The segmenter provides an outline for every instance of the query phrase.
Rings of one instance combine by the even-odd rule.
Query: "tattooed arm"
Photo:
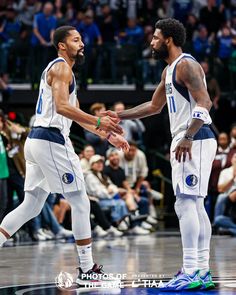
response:
[[[177,66],[176,75],[177,82],[188,89],[193,98],[196,102],[198,106],[202,107],[210,111],[212,104],[206,87],[204,83],[203,76],[204,76],[203,71],[200,65],[195,61],[188,59],[182,59]],[[192,141],[183,138],[176,147],[175,151],[176,155],[176,159],[180,162],[183,154],[183,161],[185,161],[187,152],[189,155],[190,160],[191,158],[191,151]],[[203,120],[196,119],[192,119],[189,127],[186,132],[187,135],[193,137],[198,131],[202,126],[204,124]]]

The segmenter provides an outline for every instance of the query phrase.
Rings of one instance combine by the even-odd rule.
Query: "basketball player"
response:
[[[211,225],[204,207],[204,198],[207,194],[208,183],[212,164],[216,151],[216,140],[210,128],[211,120],[209,113],[212,104],[207,91],[204,73],[198,62],[191,55],[181,52],[185,41],[185,30],[182,24],[174,19],[166,19],[157,21],[151,45],[154,58],[165,60],[168,64],[163,71],[161,81],[157,87],[150,101],[128,110],[117,113],[109,111],[103,113],[123,120],[141,118],[160,113],[163,108],[167,103],[170,122],[170,128],[173,140],[171,146],[171,159],[173,188],[176,196],[175,210],[179,220],[183,250],[183,268],[174,278],[163,286],[162,290],[180,290],[200,288],[207,289],[214,287],[209,269],[209,252],[211,233]]]
[[[0,246],[21,227],[26,222],[39,214],[50,192],[61,193],[70,203],[72,215],[72,228],[74,237],[76,241],[79,259],[79,275],[77,281],[80,285],[87,283],[86,278],[82,278],[84,273],[91,274],[103,274],[102,267],[93,262],[91,246],[90,205],[86,192],[83,175],[81,170],[79,158],[75,153],[69,137],[70,128],[72,120],[88,130],[108,140],[112,144],[117,147],[126,150],[130,147],[125,139],[120,135],[122,131],[121,127],[117,125],[119,121],[117,118],[112,118],[106,117],[100,118],[87,114],[80,109],[76,94],[75,78],[72,72],[72,68],[76,61],[82,62],[84,58],[83,50],[84,46],[80,35],[74,27],[68,26],[63,26],[56,30],[53,37],[53,42],[58,52],[58,57],[50,63],[42,73],[39,92],[39,96],[36,108],[36,119],[33,127],[25,143],[26,172],[25,185],[25,197],[23,203],[4,218],[0,226]]]

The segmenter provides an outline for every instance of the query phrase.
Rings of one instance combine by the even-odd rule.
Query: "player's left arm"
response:
[[[195,101],[197,103],[193,110],[192,115],[192,120],[185,134],[183,139],[179,142],[175,150],[176,159],[180,162],[183,155],[183,161],[187,160],[186,159],[186,155],[189,154],[190,161],[192,157],[191,152],[192,142],[195,135],[203,125],[211,123],[211,120],[209,114],[212,104],[203,79],[204,75],[201,67],[196,61],[189,59],[182,59],[177,66],[176,76],[178,83],[179,83],[187,88]]]
[[[116,148],[121,149],[124,151],[128,151],[129,149],[129,145],[125,138],[122,136],[116,133],[111,132],[107,132],[101,129],[97,129],[95,126],[88,124],[84,123],[80,123],[81,126],[85,129],[99,136],[104,139],[108,140],[110,144],[111,144],[116,147]],[[80,108],[80,105],[78,99],[75,107]]]

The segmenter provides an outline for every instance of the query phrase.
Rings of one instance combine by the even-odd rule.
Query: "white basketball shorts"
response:
[[[49,193],[61,193],[72,192],[81,190],[82,186],[84,186],[84,179],[79,158],[76,154],[69,138],[64,138],[60,132],[54,128],[48,128],[38,127],[32,129],[26,141],[25,146],[26,171],[25,186],[25,191],[30,191],[38,187],[39,187]]]
[[[195,137],[192,143],[192,158],[193,159],[189,160],[188,154],[185,162],[178,162],[175,158],[175,153],[173,152],[178,143],[183,137],[183,136],[186,131],[181,132],[173,138],[170,150],[170,158],[172,169],[172,180],[173,188],[175,195],[180,194],[185,194],[205,197],[207,196],[209,180],[212,167],[212,163],[215,157],[217,147],[217,143],[213,134],[209,127],[202,127]]]

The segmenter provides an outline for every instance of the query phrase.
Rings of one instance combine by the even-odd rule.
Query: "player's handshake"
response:
[[[96,127],[97,129],[101,129],[107,132],[113,132],[119,134],[123,134],[124,132],[121,126],[118,125],[120,121],[120,119],[108,116],[103,116],[105,117],[99,117],[97,123]]]

